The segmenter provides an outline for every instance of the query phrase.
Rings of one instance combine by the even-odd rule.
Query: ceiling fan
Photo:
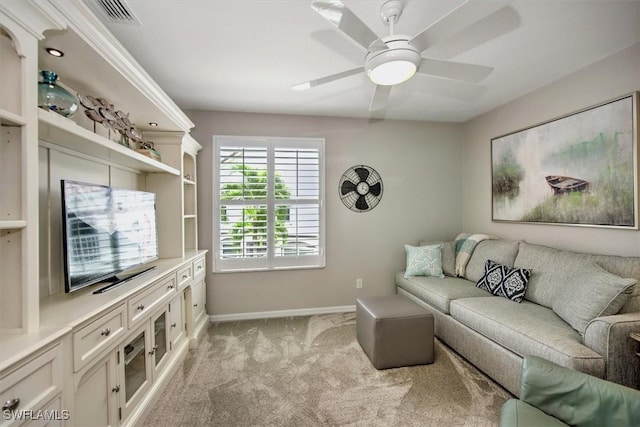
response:
[[[380,38],[367,26],[340,0],[313,0],[311,4],[312,9],[367,50],[365,57],[365,65],[292,86],[293,90],[304,90],[364,72],[376,86],[369,107],[369,111],[378,111],[386,106],[392,86],[408,80],[418,73],[475,83],[482,81],[493,71],[493,67],[422,57],[421,52],[450,37],[507,5],[511,1],[492,1],[468,0],[433,24],[413,37],[404,35],[394,34],[395,26],[402,13],[404,6],[402,2],[397,0],[386,1],[381,5],[380,12],[381,19],[389,26],[389,36]]]

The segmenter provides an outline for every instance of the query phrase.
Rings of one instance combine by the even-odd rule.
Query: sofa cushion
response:
[[[484,273],[485,262],[490,259],[498,263],[513,268],[520,242],[516,241],[496,240],[491,240],[484,240],[477,244],[466,267],[465,278],[475,283],[481,278]]]
[[[455,241],[420,241],[418,246],[426,246],[440,244],[442,245],[441,253],[442,261],[442,265],[443,273],[446,275],[455,277]]]
[[[528,244],[522,241],[514,265],[518,268],[527,268],[533,271],[525,295],[525,299],[548,308],[552,307],[557,289],[569,280],[578,276],[582,270],[588,268],[592,262],[589,255],[576,253],[543,246]]]
[[[616,314],[631,295],[632,287],[637,283],[636,279],[625,279],[607,271],[593,262],[589,266],[582,270],[575,276],[558,286],[552,306],[552,310],[583,335],[589,322],[597,317]]]
[[[443,244],[416,247],[405,244],[406,258],[406,270],[404,274],[405,278],[408,278],[414,276],[433,276],[441,278],[444,277],[442,270],[441,251]]]
[[[465,279],[452,277],[438,278],[422,276],[407,278],[404,277],[403,273],[396,274],[396,285],[423,301],[446,314],[448,314],[451,301],[461,298],[474,297],[481,297],[492,296],[489,292],[485,291],[474,286],[475,285]]]
[[[620,313],[640,312],[640,257],[625,257],[619,256],[593,255],[593,260],[606,270],[623,278],[634,278],[639,282],[634,286],[630,297],[620,310]]]
[[[519,304],[504,298],[461,298],[450,303],[450,313],[453,318],[500,345],[521,356],[532,355],[542,357],[564,366],[576,369],[600,377],[604,377],[604,358],[582,344],[580,334],[564,321],[550,309],[524,300]]]
[[[485,264],[484,274],[477,283],[476,286],[490,292],[494,295],[504,297],[516,302],[520,302],[523,299],[531,271],[527,269],[521,269],[509,267],[499,264],[491,260],[487,260]]]

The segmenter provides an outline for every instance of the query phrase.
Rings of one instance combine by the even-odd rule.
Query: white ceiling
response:
[[[379,117],[416,120],[465,121],[545,85],[634,44],[640,42],[640,1],[602,0],[539,0],[517,1],[448,40],[423,52],[423,56],[493,66],[495,71],[479,85],[421,75],[393,88],[386,110],[373,115],[367,110],[375,86],[362,74],[300,92],[290,90],[291,85],[363,65],[365,51],[310,8],[310,0],[235,0],[127,0],[141,26],[107,23],[109,29],[178,105],[184,109],[196,109],[356,117]],[[413,36],[461,4],[460,0],[436,1],[405,0],[405,11],[396,26],[396,33]],[[379,17],[379,6],[384,2],[344,0],[345,4],[381,38],[389,33]]]

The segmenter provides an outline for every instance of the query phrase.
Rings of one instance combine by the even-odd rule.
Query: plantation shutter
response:
[[[214,242],[216,242],[215,271],[274,269],[324,267],[324,227],[323,182],[324,162],[323,155],[324,141],[319,139],[223,137],[215,137],[215,151],[217,170],[214,187],[218,195],[215,212],[219,215],[214,219]]]

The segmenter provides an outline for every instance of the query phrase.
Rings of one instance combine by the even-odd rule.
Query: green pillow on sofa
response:
[[[443,246],[441,243],[436,245],[415,247],[409,245],[405,245],[406,255],[407,253],[406,268],[404,275],[405,278],[409,278],[415,276],[433,276],[441,278],[444,277],[442,266],[441,251]]]

